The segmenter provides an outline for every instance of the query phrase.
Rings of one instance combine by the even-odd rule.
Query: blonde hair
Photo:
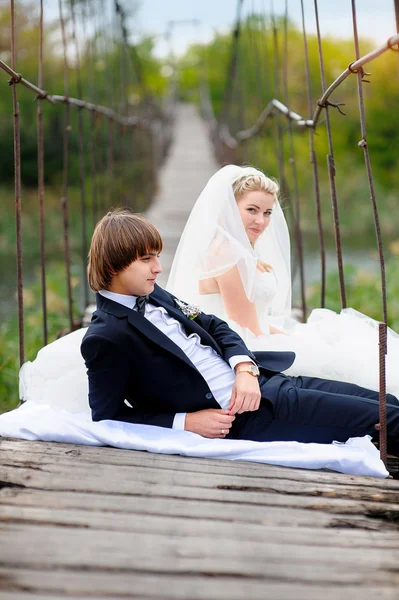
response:
[[[232,181],[233,192],[236,199],[237,200],[247,193],[254,191],[261,191],[272,194],[276,201],[278,197],[279,187],[277,182],[263,174],[262,172],[255,169],[245,167],[242,169],[247,171]]]
[[[127,209],[117,209],[107,213],[97,224],[94,231],[89,252],[88,279],[91,289],[96,292],[109,288],[113,276],[126,268],[137,259],[151,252],[162,252],[162,240],[157,228],[144,217],[133,213]]]
[[[261,191],[272,194],[276,202],[278,198],[279,185],[276,181],[268,177],[261,171],[251,168],[245,168],[244,166],[245,173],[233,180],[232,185],[234,196],[237,201],[247,193],[254,191]],[[272,266],[262,260],[258,260],[258,267],[268,272],[272,271]]]

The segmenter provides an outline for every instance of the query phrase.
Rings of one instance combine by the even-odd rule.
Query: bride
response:
[[[204,312],[212,313],[227,321],[232,328],[239,333],[251,350],[294,350],[297,359],[287,373],[291,375],[304,375],[348,381],[377,391],[379,386],[378,322],[352,309],[345,309],[339,314],[327,309],[314,309],[306,324],[297,323],[291,316],[290,240],[287,224],[278,199],[279,184],[254,168],[227,165],[211,177],[198,199],[189,217],[176,252],[166,289],[179,297],[199,305]],[[387,390],[397,396],[399,392],[399,374],[396,369],[399,359],[399,336],[389,329],[387,365]]]

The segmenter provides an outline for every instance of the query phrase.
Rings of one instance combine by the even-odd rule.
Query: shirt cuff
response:
[[[175,429],[184,430],[185,428],[185,422],[186,414],[188,413],[176,413],[173,422],[172,428]]]
[[[237,365],[238,364],[244,362],[251,362],[252,364],[256,364],[255,363],[249,356],[245,355],[237,355],[235,356],[234,356],[229,359],[229,363],[232,369],[234,370]]]

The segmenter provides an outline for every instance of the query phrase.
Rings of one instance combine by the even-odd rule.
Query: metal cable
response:
[[[89,303],[89,291],[86,273],[86,265],[88,253],[87,226],[86,190],[85,185],[86,174],[85,157],[84,126],[84,114],[82,110],[78,110],[78,136],[79,158],[79,177],[80,199],[81,223],[81,250],[82,272],[82,279],[84,306],[85,309]],[[83,90],[81,74],[81,65],[79,44],[76,26],[75,0],[70,0],[71,23],[72,29],[72,37],[75,47],[75,67],[77,95],[81,98],[83,97]]]
[[[292,121],[288,121],[288,128],[289,150],[290,154],[289,161],[292,167],[293,187],[293,196],[295,211],[295,217],[294,221],[295,229],[295,239],[297,254],[300,279],[300,289],[302,316],[303,321],[306,322],[307,310],[306,303],[305,282],[303,248],[302,233],[301,229],[300,206],[299,190],[296,161],[295,147],[293,133]],[[283,48],[283,77],[284,99],[287,105],[289,103],[288,80],[287,66],[288,64],[288,0],[285,0],[285,7],[284,31]]]
[[[64,116],[63,149],[63,191],[61,201],[61,205],[63,221],[64,254],[66,274],[67,300],[67,307],[70,331],[73,331],[73,302],[71,276],[70,241],[69,236],[69,218],[68,195],[69,163],[69,138],[71,129],[70,120],[70,105],[68,101],[65,101]],[[59,0],[59,15],[62,37],[64,65],[64,87],[65,99],[67,100],[69,92],[69,67],[65,26],[65,22],[63,12],[62,0]]]
[[[334,228],[338,269],[340,289],[341,303],[342,308],[346,308],[347,304],[343,265],[342,246],[340,228],[338,203],[337,196],[335,178],[336,173],[335,166],[334,153],[331,126],[329,112],[329,105],[325,102],[323,106],[325,110],[329,153],[327,156],[327,163],[330,186],[330,194],[332,206]],[[315,13],[317,33],[319,61],[322,87],[324,98],[326,86],[323,55],[319,21],[317,0],[314,0]],[[320,99],[317,104],[321,106]]]
[[[321,296],[320,307],[325,308],[326,279],[326,256],[320,197],[320,192],[318,168],[317,158],[315,150],[315,142],[314,140],[315,132],[313,128],[309,128],[310,161],[312,166],[313,176],[314,195],[316,208],[316,215],[318,230],[319,247],[320,251],[321,283]],[[312,114],[312,99],[310,73],[309,61],[309,57],[305,19],[303,0],[301,0],[302,25],[304,45],[305,65],[305,71],[307,87],[307,93],[309,114],[310,118]]]
[[[386,282],[385,265],[381,234],[380,223],[371,166],[370,156],[368,148],[365,114],[363,88],[363,79],[366,74],[361,67],[357,72],[357,83],[359,106],[359,110],[361,133],[362,138],[358,144],[363,150],[373,212],[378,252],[380,265],[381,281],[381,290],[383,321],[379,326],[380,336],[380,391],[379,396],[380,424],[380,447],[381,459],[386,461],[386,445],[387,433],[386,410],[386,392],[385,369],[385,355],[387,351],[386,344],[387,311],[386,290]],[[352,15],[354,39],[356,58],[358,59],[360,55],[356,8],[356,4],[355,0],[351,0],[352,6]]]
[[[22,207],[21,196],[21,159],[19,106],[18,102],[16,84],[19,81],[12,76],[9,83],[12,87],[13,116],[14,134],[15,202],[16,236],[17,279],[18,324],[19,330],[19,355],[20,365],[24,364],[24,320],[23,297],[23,274],[22,251],[22,241],[21,218]],[[10,7],[11,47],[11,62],[12,68],[15,73],[16,61],[15,28],[15,5],[14,0],[11,0]]]
[[[38,198],[39,202],[40,236],[41,289],[42,307],[43,331],[43,344],[47,346],[48,340],[47,307],[46,278],[46,263],[45,240],[44,196],[45,195],[44,178],[44,146],[43,123],[43,107],[41,102],[37,103],[37,141],[38,163]],[[43,0],[40,0],[39,40],[38,75],[38,87],[43,89]]]
[[[226,86],[221,113],[220,114],[219,122],[223,125],[225,125],[230,106],[233,96],[233,85],[236,79],[238,55],[238,42],[241,30],[241,13],[244,0],[237,0],[236,20],[236,24],[233,32],[230,61],[228,71],[226,77]]]

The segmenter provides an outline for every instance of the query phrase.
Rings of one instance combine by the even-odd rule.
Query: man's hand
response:
[[[208,409],[186,414],[185,423],[185,430],[193,432],[207,438],[225,438],[229,431],[235,416],[231,414],[226,410],[220,409]]]
[[[240,414],[244,412],[258,410],[261,398],[261,394],[258,379],[249,373],[241,372],[236,375],[235,382],[233,386],[232,393],[228,410],[232,414]]]

